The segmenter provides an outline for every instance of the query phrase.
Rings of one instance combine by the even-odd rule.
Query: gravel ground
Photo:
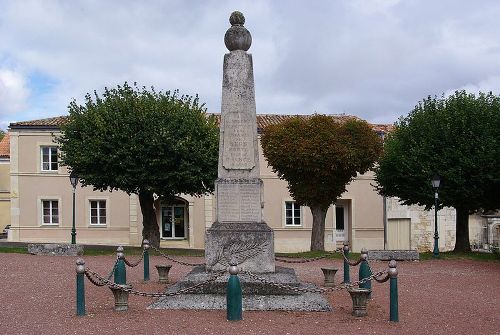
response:
[[[389,284],[372,283],[373,299],[369,302],[367,318],[351,317],[352,303],[346,291],[330,293],[326,295],[333,308],[333,312],[244,312],[244,321],[228,322],[224,311],[146,310],[153,299],[130,296],[128,312],[114,312],[110,289],[94,286],[86,279],[86,317],[75,316],[75,257],[36,256],[19,254],[0,254],[0,334],[239,334],[429,334],[500,334],[500,262],[483,262],[464,260],[437,260],[417,262],[399,262],[399,323],[389,322]],[[321,266],[335,266],[342,268],[341,260],[323,260],[293,266],[301,280],[318,284],[322,283]],[[135,289],[151,292],[161,292],[165,287],[157,283],[157,273],[151,273],[152,281],[146,284],[142,282],[142,264],[138,268],[127,269],[127,281],[133,284]],[[108,274],[114,262],[113,256],[85,256],[86,265],[93,270],[104,275]],[[174,264],[169,277],[176,282],[191,269]],[[152,271],[155,264],[166,264],[166,259],[154,255],[150,260]],[[373,262],[372,267],[376,270],[386,268],[387,262]],[[178,257],[184,261],[201,262],[203,258],[189,257]],[[339,271],[336,280],[341,281],[343,274]],[[351,269],[352,279],[356,271]]]

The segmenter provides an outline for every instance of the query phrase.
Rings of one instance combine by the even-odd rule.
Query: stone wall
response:
[[[416,249],[421,252],[428,251],[432,251],[434,240],[434,208],[427,212],[423,206],[407,206],[400,204],[398,198],[387,198],[387,219],[394,219],[409,218],[411,221],[410,231],[411,235],[411,249]],[[451,208],[446,208],[438,210],[439,251],[449,251],[453,249],[455,244],[456,229],[455,225],[456,215],[455,209]],[[469,231],[471,243],[479,237],[482,218],[473,214],[469,219]]]

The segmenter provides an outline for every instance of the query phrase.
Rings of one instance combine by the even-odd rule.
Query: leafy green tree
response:
[[[6,133],[5,131],[0,129],[0,141],[5,137]]]
[[[342,123],[329,116],[316,114],[307,118],[295,117],[278,124],[267,126],[264,130],[261,140],[264,154],[273,170],[282,179],[287,180],[289,190],[292,196],[299,205],[305,205],[310,207],[313,217],[313,223],[311,241],[311,250],[324,250],[324,233],[326,212],[331,204],[336,202],[340,195],[346,191],[346,186],[359,173],[364,173],[370,169],[381,153],[382,149],[382,141],[367,122],[353,118]]]
[[[61,161],[71,169],[80,179],[83,186],[91,186],[96,190],[120,190],[130,194],[138,194],[143,220],[143,238],[148,238],[155,246],[159,245],[160,234],[154,207],[154,195],[170,200],[177,194],[200,195],[212,191],[217,174],[219,132],[215,118],[207,116],[204,106],[200,105],[197,97],[179,96],[177,91],[158,92],[152,89],[133,87],[126,84],[112,89],[105,88],[103,94],[86,95],[84,106],[72,101],[69,106],[69,120],[61,129],[63,134],[57,139],[61,147]]]
[[[481,209],[488,210],[500,208],[500,96],[481,93],[477,96],[458,90],[453,96],[437,98],[429,97],[420,102],[409,115],[399,120],[385,142],[384,153],[376,170],[376,179],[379,185],[378,190],[382,195],[399,197],[404,205],[418,204],[430,209],[434,204],[434,193],[430,182],[435,173],[442,179],[439,191],[440,206],[454,207],[456,211],[456,241],[454,252],[470,252],[468,219],[468,215]]]

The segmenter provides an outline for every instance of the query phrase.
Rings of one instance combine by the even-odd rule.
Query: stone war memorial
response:
[[[206,231],[205,242],[205,265],[197,266],[181,281],[168,289],[172,292],[206,282],[222,271],[226,272],[230,264],[238,266],[243,294],[243,309],[248,310],[281,310],[326,311],[331,309],[327,301],[321,294],[297,292],[290,288],[314,287],[314,285],[300,283],[293,269],[275,265],[274,236],[272,229],[263,221],[263,183],[260,179],[255,96],[252,55],[247,53],[253,41],[250,32],[244,27],[245,19],[241,12],[232,12],[229,21],[231,26],[225,34],[224,41],[229,53],[224,55],[223,70],[218,177],[215,182],[216,212],[215,223]],[[149,308],[186,309],[226,309],[225,291],[229,273],[189,293],[161,299]],[[288,288],[280,288],[269,283],[286,284]]]

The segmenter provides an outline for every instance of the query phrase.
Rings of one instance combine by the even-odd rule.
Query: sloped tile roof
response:
[[[0,142],[0,158],[10,158],[10,134],[7,132],[3,138]]]
[[[10,125],[10,129],[23,128],[36,128],[57,129],[67,121],[68,116],[61,116],[57,117],[35,120],[12,123]],[[257,125],[259,132],[267,126],[272,124],[276,124],[294,117],[308,118],[312,115],[293,115],[271,114],[257,114]],[[377,132],[387,133],[392,129],[392,125],[373,124],[372,127]],[[344,114],[331,115],[331,116],[341,122],[350,119],[359,119],[358,117]],[[213,115],[217,118],[217,122],[220,122],[220,113],[208,113],[209,115]]]
[[[11,123],[8,127],[12,129],[17,128],[32,128],[30,127],[37,128],[52,128],[56,129],[58,128],[66,122],[68,117],[66,116],[57,116],[59,117],[55,117],[35,120],[26,121]]]

